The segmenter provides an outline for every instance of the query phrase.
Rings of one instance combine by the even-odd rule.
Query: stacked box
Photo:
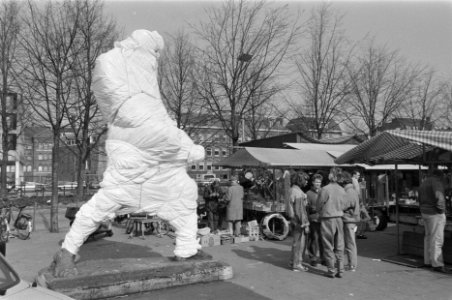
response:
[[[209,244],[210,234],[206,235],[200,236],[200,243],[202,247],[209,247]]]
[[[221,245],[221,239],[219,235],[212,234],[209,236],[209,240],[208,245],[211,247]]]
[[[259,226],[254,226],[250,227],[248,236],[250,241],[255,241],[259,240],[260,230]]]
[[[260,229],[258,225],[254,225],[250,226],[247,225],[247,226],[242,227],[241,231],[243,235],[244,235],[249,238],[249,241],[255,241],[259,240],[259,235]]]
[[[234,240],[233,241],[233,236],[229,234],[224,234],[226,235],[221,235],[220,240],[221,240],[221,244],[223,245],[228,244],[232,244]]]
[[[216,246],[221,244],[220,236],[218,235],[212,234],[208,234],[206,235],[200,236],[200,243],[202,247],[211,247]]]

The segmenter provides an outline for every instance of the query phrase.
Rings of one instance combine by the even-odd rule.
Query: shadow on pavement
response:
[[[179,287],[175,287],[139,294],[131,294],[124,298],[127,300],[138,300],[157,299],[161,300],[172,299],[194,299],[201,300],[205,299],[226,300],[236,299],[259,300],[264,300],[271,299],[256,293],[252,290],[233,283],[220,281],[221,282],[216,282],[196,284],[188,285]],[[111,299],[119,299],[117,298],[108,298]]]
[[[154,257],[157,258],[161,258],[163,254],[153,251],[148,247],[135,244],[125,243],[107,240],[97,240],[92,242],[86,243],[80,249],[81,261],[103,259],[113,258],[117,259],[124,258],[139,258],[143,257],[150,258]]]
[[[289,247],[288,251],[272,248],[266,248],[252,245],[254,246],[249,246],[247,250],[239,249],[231,249],[236,255],[241,257],[245,259],[250,259],[265,262],[273,265],[279,267],[287,269],[288,267],[289,259],[291,251]]]

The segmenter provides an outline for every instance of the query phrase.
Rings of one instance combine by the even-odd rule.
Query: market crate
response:
[[[234,241],[233,236],[229,234],[225,234],[227,235],[222,235],[220,236],[221,244],[222,245],[228,244],[232,244]]]
[[[253,226],[248,226],[242,227],[242,234],[248,237],[249,239],[249,241],[254,241],[259,240],[260,231],[260,227],[255,225]]]
[[[218,235],[213,234],[209,234],[200,237],[200,243],[202,247],[211,247],[216,246],[221,244],[220,236]]]

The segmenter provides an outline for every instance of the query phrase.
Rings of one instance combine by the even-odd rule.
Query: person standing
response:
[[[324,251],[323,252],[324,257],[328,271],[328,277],[335,278],[333,277],[343,278],[344,266],[343,258],[344,248],[343,225],[342,217],[343,215],[343,206],[346,195],[344,189],[337,183],[341,181],[342,171],[340,168],[334,167],[330,170],[329,177],[329,184],[323,187],[320,191],[317,203],[317,211],[318,211],[321,224],[321,237]]]
[[[323,175],[317,173],[312,176],[311,181],[312,185],[310,190],[306,192],[307,198],[307,205],[308,219],[310,224],[310,228],[307,246],[308,254],[310,259],[311,265],[316,267],[318,264],[323,262],[323,247],[321,239],[319,215],[317,211],[317,203],[318,197],[323,179]]]
[[[442,172],[439,170],[433,170],[421,184],[419,188],[419,199],[420,209],[425,228],[424,245],[424,264],[432,266],[434,271],[446,273],[450,272],[445,268],[443,260],[442,249],[444,238],[444,230],[446,223],[445,208],[444,185],[442,181]]]
[[[352,173],[352,185],[354,189],[358,195],[359,201],[360,217],[361,215],[360,221],[357,225],[357,229],[356,238],[361,239],[367,239],[367,236],[364,234],[367,226],[367,222],[371,220],[371,219],[364,204],[364,200],[363,199],[359,182],[360,176],[361,175],[359,170],[355,169]]]
[[[352,176],[347,172],[342,172],[342,182],[346,195],[344,203],[344,213],[342,218],[344,225],[344,243],[345,245],[344,250],[348,263],[345,269],[353,272],[356,271],[357,263],[357,249],[355,237],[355,233],[357,229],[357,224],[360,220],[360,209],[359,198],[358,194],[355,189],[352,182]]]
[[[293,239],[291,260],[289,264],[293,271],[297,272],[302,271],[308,271],[308,268],[302,265],[303,257],[306,247],[306,237],[309,232],[309,223],[306,210],[307,196],[301,189],[306,186],[308,178],[307,174],[303,172],[297,172],[291,175],[291,187],[289,193],[289,205],[288,214],[293,234]]]
[[[240,236],[241,230],[241,221],[243,218],[243,206],[244,190],[242,186],[238,182],[238,176],[232,176],[231,181],[231,185],[228,189],[225,198],[226,203],[227,201],[226,218],[228,224],[228,228],[229,232],[235,236]]]
[[[215,180],[205,188],[204,195],[205,202],[207,213],[208,221],[208,225],[212,232],[216,232],[219,226],[219,200],[222,195],[222,192],[219,185],[219,181]]]

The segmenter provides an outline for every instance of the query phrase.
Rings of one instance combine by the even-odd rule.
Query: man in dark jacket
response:
[[[328,270],[328,276],[332,278],[337,277],[342,278],[344,270],[343,254],[344,250],[343,223],[342,219],[345,194],[345,190],[337,183],[341,181],[342,171],[340,168],[333,167],[330,171],[329,176],[329,184],[322,188],[319,194],[319,198],[317,202],[317,211],[319,214],[321,225],[321,233],[324,252],[324,257]]]
[[[307,205],[308,217],[310,225],[310,229],[307,248],[309,256],[311,261],[311,265],[316,266],[323,261],[323,247],[321,239],[321,235],[319,215],[317,211],[317,206],[318,196],[320,192],[321,186],[323,180],[323,176],[317,173],[312,176],[312,186],[310,190],[306,192],[307,198]]]
[[[442,172],[438,170],[433,170],[421,184],[419,188],[419,197],[420,209],[424,223],[425,230],[424,245],[424,261],[425,265],[431,265],[435,271],[446,273],[450,271],[446,269],[443,261],[442,248],[444,240],[444,230],[446,222],[445,208],[444,185],[442,181]]]

